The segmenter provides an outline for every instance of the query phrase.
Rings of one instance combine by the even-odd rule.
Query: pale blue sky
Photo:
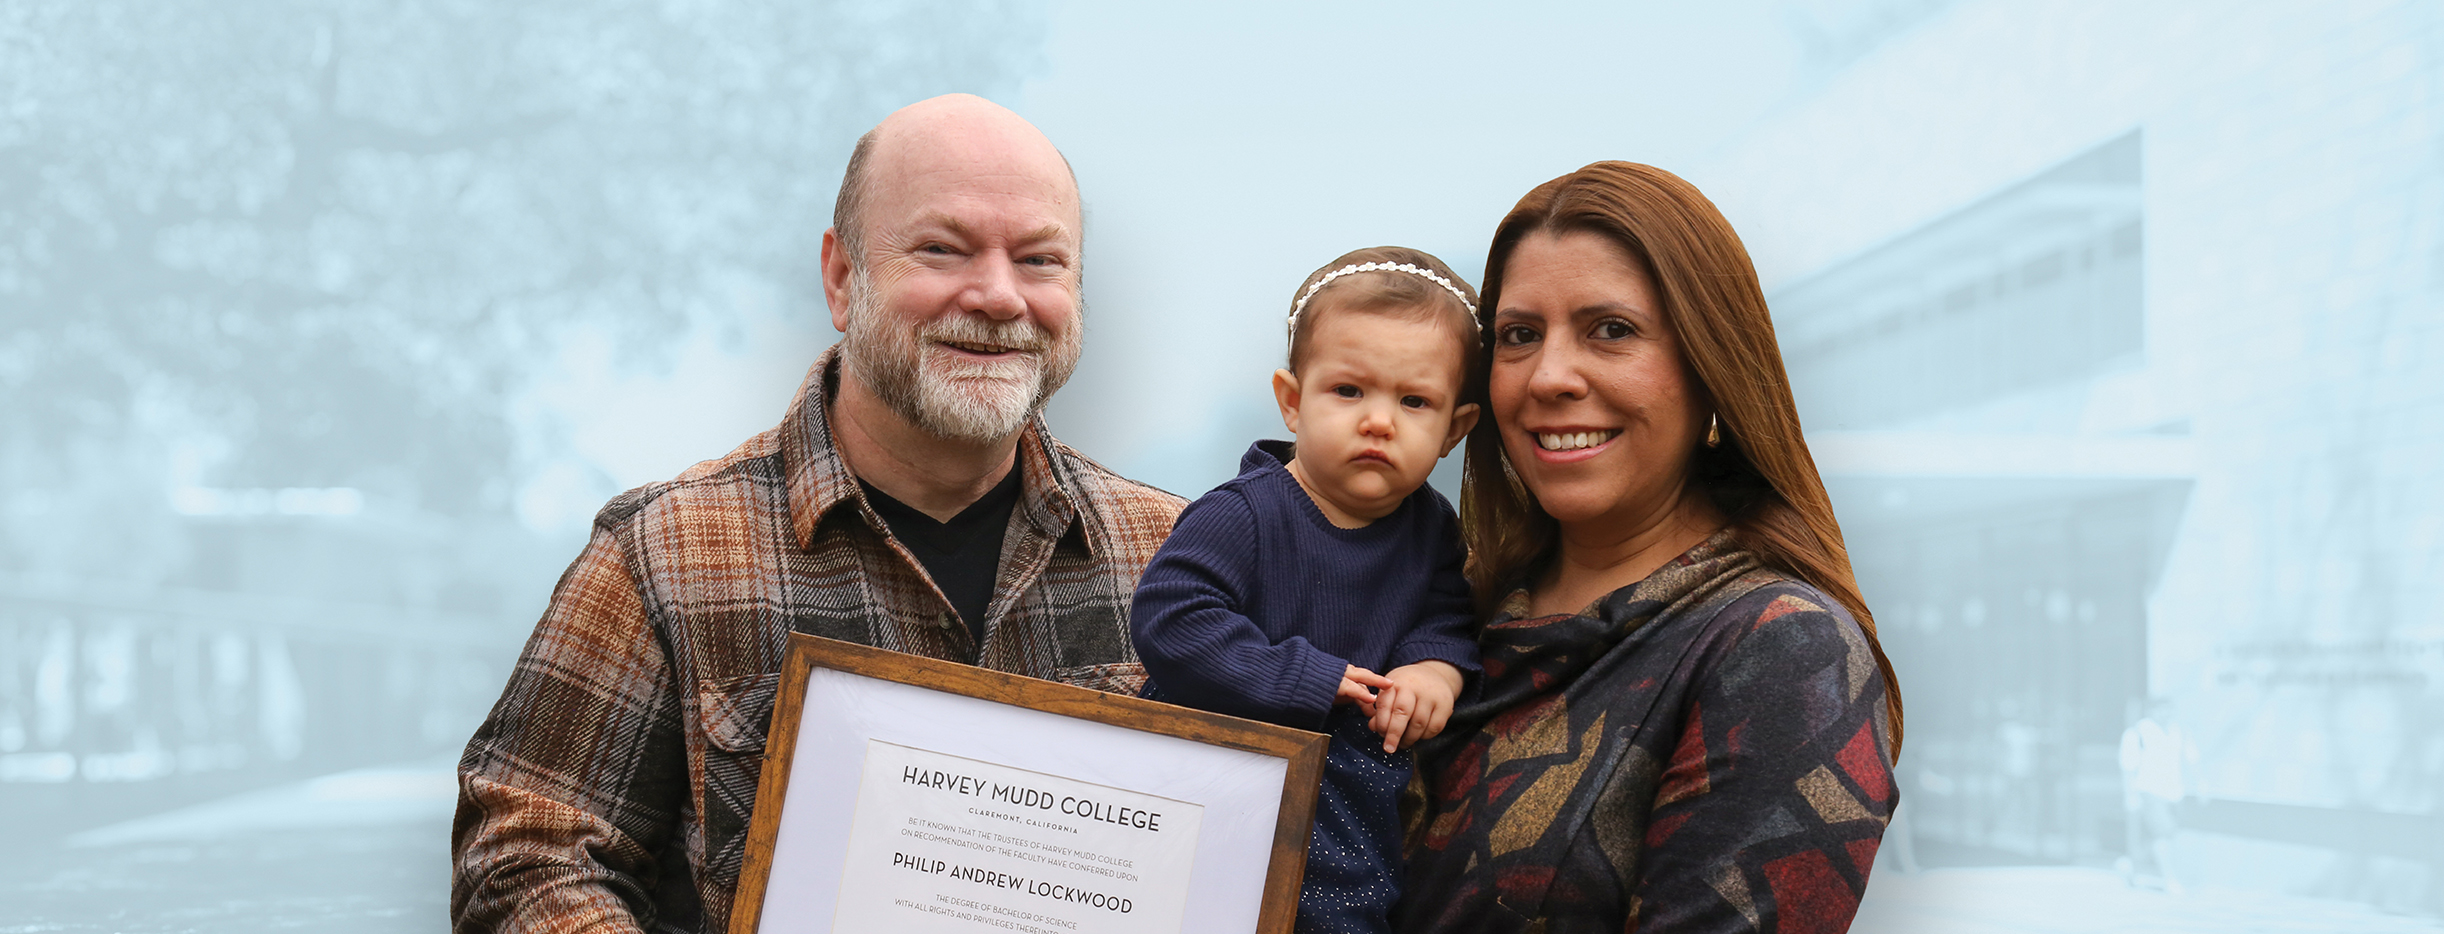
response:
[[[1074,160],[1090,211],[1089,296],[1093,311],[1087,362],[1051,414],[1061,435],[1124,471],[1184,493],[1199,492],[1233,474],[1238,451],[1259,432],[1279,434],[1265,380],[1283,354],[1280,320],[1296,285],[1314,268],[1350,249],[1387,243],[1425,248],[1476,281],[1492,224],[1533,185],[1594,160],[1616,158],[1683,166],[1772,107],[1797,81],[1800,54],[1772,4],[1745,2],[1706,5],[1624,4],[1597,13],[1578,8],[1386,3],[1149,13],[1118,3],[1054,3],[1043,72],[1008,103],[1039,124]]]
[[[1496,9],[1462,4],[1236,7],[1223,12],[1083,0],[1052,3],[1037,75],[1001,101],[1037,123],[1073,160],[1088,204],[1090,337],[1082,369],[1051,410],[1057,434],[1124,472],[1187,494],[1228,478],[1240,447],[1260,433],[1278,433],[1265,384],[1282,351],[1278,321],[1297,282],[1315,267],[1348,249],[1390,243],[1426,248],[1475,281],[1492,224],[1529,187],[1591,161],[1617,157],[1685,170],[1795,93],[1808,71],[1780,4],[1625,4],[1595,12],[1560,4]],[[833,337],[818,307],[793,307],[745,282],[667,359],[621,365],[600,341],[576,336],[529,402],[528,412],[565,418],[575,454],[607,475],[600,485],[575,484],[581,465],[561,460],[538,475],[525,505],[536,522],[563,527],[588,515],[593,494],[666,477],[775,422],[812,350]]]

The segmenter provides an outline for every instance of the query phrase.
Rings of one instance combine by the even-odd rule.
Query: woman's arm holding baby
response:
[[[1462,673],[1449,662],[1429,660],[1395,668],[1384,676],[1391,685],[1377,695],[1369,727],[1384,737],[1384,752],[1394,753],[1441,732],[1464,684]]]

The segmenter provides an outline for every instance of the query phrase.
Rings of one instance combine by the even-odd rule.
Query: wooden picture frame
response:
[[[1295,917],[1327,737],[1320,734],[951,662],[801,634],[792,634],[764,749],[757,796],[729,928],[730,934],[760,934],[774,890],[777,849],[786,864],[802,867],[828,866],[804,853],[847,852],[851,843],[836,811],[860,807],[855,793],[844,806],[836,793],[822,798],[823,815],[794,823],[785,818],[802,733],[817,735],[829,754],[801,780],[802,788],[837,789],[843,767],[839,737],[884,724],[894,738],[870,737],[866,742],[904,744],[927,754],[962,757],[962,749],[898,738],[932,724],[946,726],[945,736],[1006,725],[1015,731],[1040,730],[1055,741],[1084,747],[1083,752],[1026,744],[1043,755],[1063,753],[1066,762],[1092,764],[1096,744],[1110,742],[1115,748],[1166,749],[1199,756],[1198,744],[1283,761],[1268,851],[1252,854],[1254,829],[1241,822],[1221,826],[1233,855],[1217,862],[1200,849],[1192,876],[1222,880],[1234,905],[1244,899],[1250,866],[1229,865],[1261,855],[1265,861],[1254,929],[1261,934],[1290,934]],[[809,691],[820,677],[827,702],[840,700],[839,691],[868,692],[883,699],[920,700],[929,718],[911,725],[865,711],[867,727],[842,726],[847,714],[806,710]],[[833,888],[830,904],[837,905],[845,882],[832,867],[832,879],[801,878],[801,885]],[[1269,785],[1235,789],[1228,801],[1254,801]],[[1235,912],[1201,912],[1193,921],[1207,923]],[[791,843],[782,846],[785,826],[798,828]],[[1145,788],[1127,791],[1161,796],[1165,789]],[[790,928],[809,929],[804,919],[793,919]],[[819,929],[829,930],[835,921],[825,917]],[[859,703],[835,705],[861,711]]]

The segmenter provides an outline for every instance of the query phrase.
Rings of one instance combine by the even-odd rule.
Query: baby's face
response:
[[[1447,324],[1346,311],[1316,321],[1309,332],[1305,358],[1291,388],[1278,384],[1286,424],[1297,438],[1295,462],[1301,479],[1341,525],[1360,524],[1388,514],[1427,480],[1436,463],[1473,425],[1476,406],[1459,404],[1465,352]]]

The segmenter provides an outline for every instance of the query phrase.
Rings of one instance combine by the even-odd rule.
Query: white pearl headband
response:
[[[1404,272],[1422,277],[1438,285],[1459,299],[1470,315],[1474,316],[1477,307],[1452,281],[1428,269],[1406,263],[1367,262],[1344,266],[1327,273],[1307,288],[1295,303],[1287,321],[1291,339],[1295,340],[1296,323],[1304,308],[1316,293],[1327,284],[1343,276],[1361,272],[1384,271]]]

